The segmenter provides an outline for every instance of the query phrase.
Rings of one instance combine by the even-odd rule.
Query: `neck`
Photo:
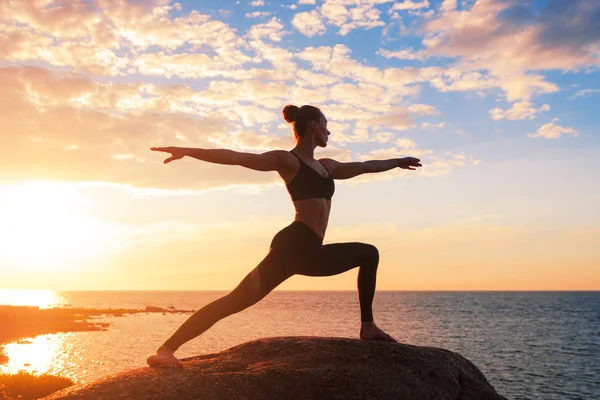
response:
[[[313,137],[302,137],[297,143],[293,150],[298,154],[310,159],[314,159],[314,151],[316,147]]]

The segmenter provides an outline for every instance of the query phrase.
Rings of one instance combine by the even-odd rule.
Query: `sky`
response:
[[[161,161],[168,156],[148,150],[154,146],[224,148],[253,153],[294,148],[293,134],[280,113],[285,104],[314,104],[325,113],[331,134],[328,146],[314,155],[344,162],[417,156],[424,166],[417,171],[393,170],[337,182],[325,243],[356,241],[374,244],[379,250],[378,290],[600,290],[600,24],[600,2],[593,0],[403,0],[216,1],[34,0],[0,1],[0,288],[75,290],[231,290],[266,255],[272,236],[293,220],[293,205],[277,173],[211,164],[188,158],[166,165]],[[327,279],[295,276],[282,284],[279,290],[355,290],[357,269]]]

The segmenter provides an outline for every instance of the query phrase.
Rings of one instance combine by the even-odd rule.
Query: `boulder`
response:
[[[322,400],[327,399],[482,400],[507,400],[496,392],[476,366],[460,355],[443,349],[385,342],[340,338],[300,337],[281,337],[256,340],[239,345],[219,353],[183,359],[183,369],[152,368],[146,367],[132,370],[103,378],[87,384],[70,387],[45,398],[49,400],[66,399],[201,399],[205,400],[224,399]]]

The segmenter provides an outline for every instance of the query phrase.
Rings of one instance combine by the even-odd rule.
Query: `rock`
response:
[[[242,344],[219,353],[183,359],[184,369],[151,368],[145,367],[103,378],[85,385],[74,386],[52,394],[44,399],[190,399],[210,400],[215,399],[299,399],[369,399],[442,400],[446,399],[467,400],[507,400],[496,392],[476,366],[460,355],[443,349],[354,339],[307,337],[282,337],[257,340]]]
[[[146,306],[145,308],[145,312],[163,312],[167,311],[163,308],[154,306]]]

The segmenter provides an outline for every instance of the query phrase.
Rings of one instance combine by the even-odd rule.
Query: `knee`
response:
[[[365,244],[365,262],[372,266],[376,268],[378,266],[379,260],[379,252],[377,248],[373,245],[369,244]]]

